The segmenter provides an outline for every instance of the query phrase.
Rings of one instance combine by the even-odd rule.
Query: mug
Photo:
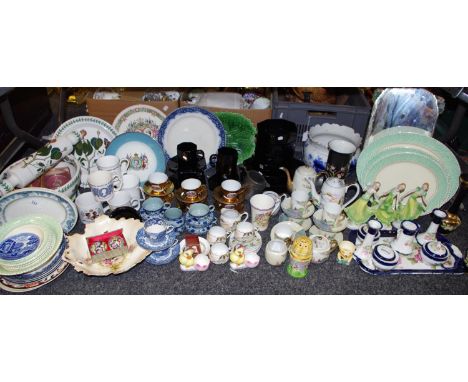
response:
[[[111,172],[115,189],[120,190],[122,186],[122,175],[126,173],[129,167],[129,161],[126,159],[120,159],[114,155],[106,155],[99,158],[96,163],[98,170],[107,171]]]
[[[121,191],[126,191],[131,195],[132,199],[138,201],[137,207],[135,207],[137,210],[140,209],[141,202],[145,201],[145,196],[142,187],[140,187],[140,181],[138,176],[134,174],[126,174],[122,176],[122,184]]]
[[[278,266],[284,263],[287,257],[288,249],[286,244],[281,240],[273,240],[268,242],[265,249],[265,256],[266,260],[270,265],[274,266]]]
[[[270,216],[272,215],[275,205],[275,200],[271,196],[263,194],[256,194],[250,199],[251,209],[251,218],[253,223],[255,227],[259,231],[265,231],[268,227]]]
[[[216,243],[211,246],[211,247],[209,255],[210,260],[215,264],[224,264],[228,262],[229,258],[229,249],[227,245],[223,243]]]
[[[225,229],[219,226],[214,226],[212,227],[211,227],[207,234],[207,241],[212,245],[218,243],[225,243],[227,239],[227,233]]]
[[[112,198],[108,201],[108,204],[111,211],[114,211],[116,208],[125,206],[135,208],[135,209],[139,208],[140,203],[139,200],[133,199],[131,195],[128,191],[124,191],[120,190],[122,191],[115,191]]]
[[[151,241],[159,242],[165,240],[168,234],[170,234],[174,229],[174,227],[166,225],[164,221],[156,218],[153,218],[146,221],[143,228],[146,235]]]
[[[346,140],[339,139],[335,139],[330,141],[328,145],[329,151],[326,167],[326,172],[329,177],[335,177],[343,179],[347,176],[349,171],[351,160],[357,148],[354,144]]]
[[[100,202],[96,200],[92,192],[84,192],[86,193],[79,194],[75,200],[81,222],[84,224],[92,223],[99,216],[104,214],[105,210]]]
[[[163,217],[167,224],[172,226],[179,232],[183,230],[185,226],[185,221],[182,210],[178,208],[174,207],[170,208],[169,208],[164,211]]]
[[[92,173],[88,175],[88,183],[93,194],[96,200],[101,202],[110,200],[112,198],[114,189],[113,178],[112,174],[107,171],[103,171],[99,170]]]
[[[331,252],[332,252],[337,248],[338,244],[336,240],[329,240],[326,236],[320,235],[312,235],[308,237],[313,241],[312,263],[319,263],[323,262],[328,259]]]
[[[292,209],[297,210],[303,210],[309,207],[312,203],[309,199],[309,194],[306,190],[300,189],[296,190],[291,193],[291,201]]]
[[[244,222],[248,219],[249,215],[247,212],[240,213],[236,210],[232,209],[222,208],[221,211],[220,220],[220,224],[222,228],[229,232],[240,222]]]
[[[155,197],[150,197],[144,201],[141,207],[148,215],[152,216],[156,216],[162,213],[171,206],[171,204],[167,202],[163,202],[163,200],[159,198]]]
[[[255,236],[256,230],[253,224],[249,222],[243,222],[237,223],[234,233],[234,238],[239,241],[243,242],[247,242],[247,243],[253,240]]]

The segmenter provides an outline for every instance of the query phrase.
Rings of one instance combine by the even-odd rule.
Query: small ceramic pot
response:
[[[229,260],[229,248],[223,243],[216,243],[211,246],[209,257],[211,261],[215,264],[224,264],[228,262]]]
[[[143,228],[147,237],[152,241],[156,242],[160,242],[166,239],[167,235],[171,233],[174,229],[174,227],[166,225],[166,223],[159,219],[148,219],[145,223]]]
[[[225,229],[220,226],[212,226],[208,232],[207,237],[208,242],[212,245],[218,243],[222,243],[223,245],[226,241],[228,235]]]
[[[273,240],[268,242],[265,249],[265,256],[266,260],[270,265],[274,266],[278,266],[284,263],[287,257],[288,249],[286,244],[281,240]]]
[[[448,257],[448,251],[445,245],[438,241],[434,240],[427,243],[422,246],[421,251],[421,255],[424,262],[429,265],[439,265],[447,261]]]
[[[234,238],[237,240],[241,242],[247,243],[253,240],[255,236],[256,230],[253,224],[249,222],[241,222],[236,225],[236,228],[234,232]]]
[[[114,190],[113,178],[111,173],[107,171],[96,171],[90,174],[89,173],[87,180],[91,190],[97,201],[101,202],[110,200],[112,198]]]
[[[256,194],[250,199],[251,209],[251,218],[253,223],[255,227],[258,231],[263,231],[267,230],[270,218],[273,212],[275,205],[275,200],[270,196],[262,194]]]
[[[331,241],[325,236],[321,235],[312,235],[308,237],[313,241],[313,248],[312,263],[317,263],[315,264],[321,263],[327,260],[332,252],[336,249],[338,245],[335,239]]]
[[[92,192],[86,192],[77,196],[75,203],[77,207],[80,219],[83,224],[88,224],[93,222],[98,217],[104,214],[105,210],[100,202],[96,200]]]

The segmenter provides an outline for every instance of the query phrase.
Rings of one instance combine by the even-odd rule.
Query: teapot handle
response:
[[[361,189],[359,185],[360,184],[355,183],[346,187],[346,193],[350,187],[356,187],[356,192],[354,195],[348,202],[343,205],[343,208],[345,208],[352,203],[359,197]]]

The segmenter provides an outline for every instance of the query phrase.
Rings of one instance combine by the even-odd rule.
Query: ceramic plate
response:
[[[274,226],[273,227],[270,233],[270,239],[273,240],[278,240],[278,238],[276,235],[277,228],[283,226],[287,226],[295,233],[293,234],[298,234],[306,235],[301,225],[297,223],[289,221],[284,221],[279,223]]]
[[[166,160],[161,146],[153,139],[146,134],[135,132],[129,132],[120,135],[113,140],[106,151],[106,155],[115,155],[122,159],[129,159],[129,165],[128,173],[134,173],[139,177],[141,187],[148,179],[150,174],[154,172],[165,172],[165,167]]]
[[[305,231],[309,230],[311,228],[312,224],[312,220],[311,218],[299,219],[292,218],[287,216],[286,214],[282,213],[279,217],[279,222],[288,221],[290,221],[298,224],[301,225],[302,229]]]
[[[140,104],[141,105],[133,105],[121,111],[116,117],[113,122],[113,126],[119,135],[126,132],[137,132],[144,133],[155,139],[157,139],[159,129],[166,116],[162,111],[152,106]]]
[[[262,243],[262,239],[260,233],[256,231],[255,236],[253,240],[247,243],[238,240],[233,236],[235,235],[231,235],[229,239],[229,248],[233,248],[237,245],[239,244],[244,246],[247,250],[257,253],[261,249]]]
[[[87,187],[87,178],[89,173],[97,169],[96,162],[99,158],[105,154],[106,149],[110,143],[117,135],[115,129],[108,123],[101,119],[89,116],[79,116],[71,119],[60,125],[54,134],[54,138],[67,135],[72,132],[80,132],[81,136],[81,141],[74,146],[74,155],[81,166],[81,187]]]
[[[177,144],[184,142],[192,142],[196,144],[198,149],[203,150],[206,162],[209,163],[210,156],[217,153],[219,148],[225,146],[226,142],[225,132],[221,121],[212,113],[204,109],[196,107],[182,107],[172,112],[164,121],[159,131],[158,137],[158,141],[164,149],[167,156],[171,158],[177,155]]]
[[[326,237],[330,240],[336,240],[339,245],[344,239],[342,232],[333,233],[331,232],[324,231],[320,229],[314,225],[314,226],[311,227],[309,231],[309,235],[321,235]]]
[[[78,213],[75,204],[65,195],[56,191],[40,188],[32,187],[11,192],[0,199],[0,224],[4,224],[16,218],[21,217],[26,213],[33,215],[38,214],[46,215],[54,219],[61,224],[64,232],[67,233],[72,230],[76,223],[78,218]]]
[[[226,146],[236,149],[238,153],[238,164],[242,164],[246,160],[253,156],[255,151],[256,135],[257,131],[252,121],[239,113],[225,112],[215,112],[216,115],[222,123],[226,133]]]

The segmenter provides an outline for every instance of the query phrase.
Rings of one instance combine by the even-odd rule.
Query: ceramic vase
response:
[[[391,242],[392,249],[403,255],[408,255],[412,254],[414,248],[414,244],[415,236],[418,231],[419,227],[416,223],[406,220],[401,223],[396,239]]]
[[[383,227],[382,222],[381,224],[378,220],[372,219],[368,221],[368,227],[366,235],[364,239],[360,245],[359,245],[354,253],[354,256],[364,261],[370,261],[372,254],[372,247],[375,237]]]
[[[419,233],[416,237],[418,244],[422,246],[430,241],[436,240],[436,235],[440,225],[443,219],[447,217],[447,213],[439,209],[434,209],[432,212],[432,221],[429,226],[427,230],[423,233]]]

